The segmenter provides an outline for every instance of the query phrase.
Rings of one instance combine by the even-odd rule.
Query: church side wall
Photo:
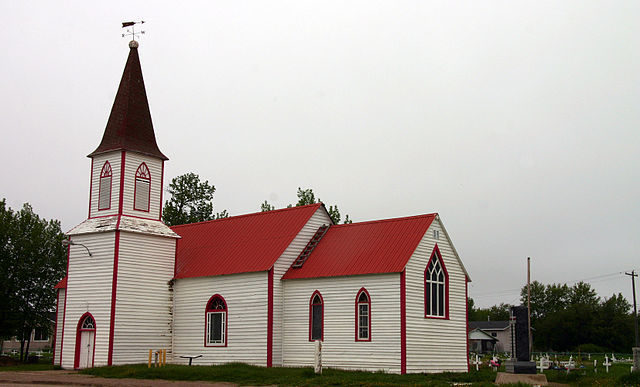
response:
[[[65,301],[66,289],[57,289],[57,304],[55,334],[54,352],[53,365],[60,365],[60,351],[62,339],[62,333]]]
[[[171,349],[171,317],[170,312],[171,302],[168,282],[172,279],[175,256],[175,239],[157,236],[126,232],[120,232],[116,306],[114,334],[113,364],[142,363],[147,362],[149,349]]]
[[[322,208],[318,208],[306,224],[301,230],[274,265],[274,281],[273,334],[273,366],[281,366],[283,362],[283,328],[284,296],[283,283],[280,279],[289,268],[293,262],[304,248],[320,226],[324,224],[331,225],[331,220],[326,211]]]
[[[406,315],[407,373],[426,372],[441,372],[445,371],[460,372],[467,372],[467,349],[465,275],[441,225],[439,218],[436,218],[423,237],[416,250],[410,259],[406,267]],[[436,244],[437,244],[449,277],[449,319],[425,318],[424,281],[424,272]],[[434,238],[434,230],[439,231],[439,239]]]
[[[400,275],[396,273],[390,274],[365,275],[342,277],[285,280],[284,284],[285,298],[284,323],[284,366],[312,366],[314,359],[314,342],[309,341],[309,300],[316,289],[321,293],[324,304],[324,338],[322,350],[322,366],[346,369],[380,371],[400,373],[401,346],[400,339]],[[356,341],[356,310],[355,305],[357,293],[363,287],[368,291],[371,301],[371,341]]]
[[[180,358],[180,356],[203,354],[203,357],[193,360],[193,364],[206,365],[234,362],[240,362],[262,366],[267,365],[267,322],[268,276],[267,272],[250,273],[203,277],[177,279],[174,288],[174,334],[173,363],[188,364],[188,359]],[[205,347],[206,304],[215,293],[221,295],[227,303],[227,329],[226,346]]]
[[[118,213],[119,198],[121,162],[121,151],[116,151],[98,155],[93,158],[92,165],[90,207],[90,215],[92,218],[110,215],[114,215]],[[112,168],[111,189],[111,202],[109,209],[102,210],[98,210],[100,186],[100,176],[103,166],[107,160]]]
[[[158,220],[160,216],[163,165],[162,160],[152,157],[147,156],[127,150],[125,158],[125,179],[123,201],[123,214],[145,218]],[[151,177],[149,211],[134,210],[135,176],[138,168],[143,161],[146,164],[149,170]]]
[[[111,292],[112,286],[115,239],[115,233],[109,232],[73,236],[72,241],[86,245],[93,255],[91,258],[82,246],[71,246],[69,257],[69,262],[67,284],[67,293],[62,350],[62,367],[67,368],[73,368],[74,364],[76,341],[76,332],[79,320],[85,312],[90,312],[95,319],[96,327],[94,366],[107,365],[110,323]]]

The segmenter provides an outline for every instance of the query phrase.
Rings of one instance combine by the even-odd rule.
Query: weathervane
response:
[[[138,21],[122,22],[122,28],[131,27],[131,29],[127,29],[126,31],[127,32],[122,34],[122,37],[129,36],[131,36],[133,41],[135,41],[137,36],[145,33],[145,31],[135,32],[135,25],[138,24],[143,24],[146,22],[142,20],[143,21]]]

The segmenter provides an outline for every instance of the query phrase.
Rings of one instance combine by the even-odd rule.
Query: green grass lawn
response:
[[[12,366],[4,366],[0,367],[0,372],[9,371],[34,371],[53,370],[54,366],[49,362],[47,363],[27,364],[23,364]]]
[[[324,369],[322,375],[316,375],[311,368],[265,368],[236,363],[216,366],[198,366],[170,365],[160,368],[148,368],[146,364],[95,368],[81,371],[83,373],[97,376],[115,378],[133,378],[196,381],[196,380],[229,382],[246,385],[325,386],[329,385],[366,386],[450,386],[457,383],[475,386],[492,386],[497,373],[485,368],[467,373],[415,374],[404,375]],[[628,364],[615,364],[607,375],[603,369],[597,374],[588,369],[571,371],[568,375],[565,371],[545,371],[549,381],[581,386],[640,386],[640,373],[630,374]]]

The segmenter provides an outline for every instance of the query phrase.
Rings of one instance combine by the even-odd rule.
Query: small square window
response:
[[[439,230],[433,230],[433,238],[435,239],[439,239]]]

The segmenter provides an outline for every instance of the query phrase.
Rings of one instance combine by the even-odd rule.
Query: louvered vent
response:
[[[308,258],[311,253],[328,230],[329,225],[322,225],[317,231],[297,258],[292,264],[292,268],[298,268],[302,267],[304,263]]]

